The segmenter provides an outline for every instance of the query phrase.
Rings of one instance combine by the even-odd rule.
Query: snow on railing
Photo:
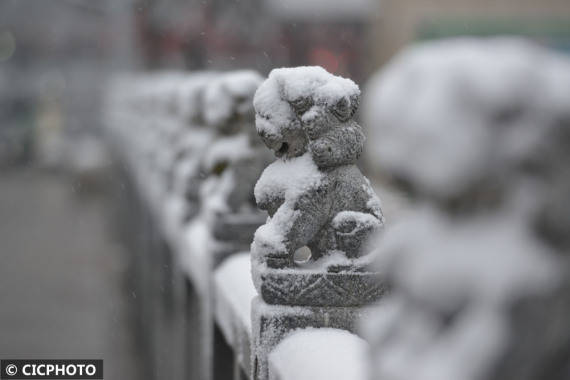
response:
[[[570,332],[568,325],[570,284],[568,207],[570,134],[570,65],[567,59],[517,40],[461,40],[412,46],[369,82],[364,115],[368,135],[368,168],[391,179],[410,201],[409,209],[385,228],[379,198],[355,164],[364,149],[364,133],[354,119],[361,95],[357,84],[314,67],[273,70],[265,81],[253,71],[142,74],[118,77],[110,84],[105,115],[108,133],[122,177],[117,205],[132,256],[132,295],[137,303],[139,337],[147,357],[147,369],[154,379],[428,379],[494,380],[499,379],[567,379],[569,368],[560,355],[569,352]]]

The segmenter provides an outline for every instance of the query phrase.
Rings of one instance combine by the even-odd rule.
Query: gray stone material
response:
[[[321,306],[356,307],[366,305],[378,300],[388,291],[387,286],[378,282],[378,274],[374,272],[306,273],[295,271],[286,271],[268,268],[260,273],[259,287],[260,295],[268,304],[299,306]]]
[[[267,211],[271,218],[266,224],[267,228],[258,230],[254,244],[254,253],[259,261],[273,268],[294,267],[293,253],[305,245],[311,250],[311,260],[316,260],[333,252],[341,251],[348,257],[359,257],[367,253],[361,249],[365,240],[383,226],[383,218],[379,201],[368,181],[362,174],[355,164],[362,151],[364,140],[361,128],[352,118],[357,109],[360,92],[352,81],[331,75],[319,67],[299,68],[273,70],[268,78],[260,87],[254,100],[258,132],[267,147],[280,159],[264,172],[256,188],[256,198],[259,208]],[[279,173],[276,164],[282,163],[284,167],[296,165],[307,156],[309,163],[298,168],[308,173],[301,173],[282,189],[273,189],[274,176],[285,175]],[[305,183],[312,175],[315,180],[310,184]],[[325,90],[336,85],[335,91]],[[276,241],[274,232],[280,235]]]
[[[266,168],[255,187],[255,195],[258,207],[268,212],[270,218],[256,231],[252,248],[252,275],[259,296],[253,301],[252,312],[253,330],[252,375],[253,379],[266,379],[270,376],[267,358],[272,349],[291,331],[308,327],[329,327],[355,331],[357,321],[363,312],[362,307],[379,299],[387,290],[386,286],[378,281],[377,273],[367,267],[372,260],[367,243],[369,237],[381,230],[384,221],[379,201],[370,184],[357,167],[356,162],[362,153],[364,138],[361,127],[352,119],[358,107],[360,91],[352,81],[331,75],[320,67],[302,67],[298,68],[273,70],[258,90],[254,99],[257,131],[265,144],[278,159]],[[300,253],[310,253],[308,257],[301,258]]]

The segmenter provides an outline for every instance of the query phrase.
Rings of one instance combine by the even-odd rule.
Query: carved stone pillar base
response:
[[[317,328],[325,327],[343,329],[355,333],[357,322],[366,311],[360,307],[314,307],[271,305],[264,302],[259,296],[252,301],[252,327],[253,331],[252,374],[253,380],[268,380],[268,356],[272,349],[291,331],[308,327]]]
[[[263,264],[253,266],[252,271],[257,290],[264,301],[269,304],[276,304],[294,306],[332,307],[356,307],[370,304],[380,299],[387,292],[387,286],[378,281],[378,273],[364,270],[360,271],[344,271],[334,272],[323,270],[308,270],[287,268],[283,269],[269,268]]]

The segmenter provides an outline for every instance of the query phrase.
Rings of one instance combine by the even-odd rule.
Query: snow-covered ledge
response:
[[[248,252],[234,255],[225,260],[215,272],[214,279],[215,319],[227,343],[233,348],[235,365],[240,366],[236,370],[242,370],[249,379],[251,375],[250,357],[251,353],[251,304],[256,292],[251,278],[250,267],[250,256]]]
[[[289,335],[280,343],[275,348],[269,355],[269,380],[367,380],[369,347],[368,343],[359,337],[345,330],[325,328],[317,329],[309,328],[295,331]]]
[[[382,229],[384,221],[379,201],[370,184],[355,164],[363,149],[364,137],[360,126],[352,119],[359,105],[360,90],[353,81],[330,74],[320,67],[274,69],[257,91],[254,98],[257,130],[263,141],[278,159],[266,168],[255,186],[255,196],[258,207],[268,212],[270,218],[256,231],[252,248],[252,275],[258,295],[252,306],[253,333],[252,378],[265,380],[271,376],[267,357],[288,333],[299,328],[336,328],[354,332],[363,307],[379,299],[385,292],[385,286],[378,281],[378,274],[368,268],[373,258],[366,243],[369,236]]]

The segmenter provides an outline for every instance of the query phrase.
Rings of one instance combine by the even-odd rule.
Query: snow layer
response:
[[[284,234],[296,220],[298,212],[294,208],[296,201],[300,195],[318,187],[322,178],[322,174],[312,159],[310,152],[305,155],[288,160],[277,160],[266,168],[256,184],[254,192],[257,204],[265,204],[275,202],[275,200],[284,200],[276,213],[262,226],[255,233],[252,251],[257,258],[270,253],[286,251]]]
[[[192,178],[197,177],[200,169],[200,164],[205,152],[210,145],[214,136],[212,131],[207,129],[193,129],[187,131],[179,141],[176,148],[180,154],[183,154],[183,158],[179,160],[173,171],[173,190],[178,196],[183,196],[188,186],[188,181]]]
[[[382,302],[375,311],[374,328],[381,332],[375,339],[368,338],[376,348],[370,363],[377,378],[384,378],[396,380],[408,380],[412,379],[425,380],[481,380],[486,375],[490,365],[498,356],[507,338],[508,326],[498,311],[493,309],[478,308],[452,321],[450,326],[445,326],[438,315],[406,303],[399,297],[393,297]]]
[[[202,111],[203,95],[204,90],[207,84],[214,77],[214,73],[210,72],[201,72],[190,76],[181,82],[179,86],[177,101],[178,103],[178,111],[183,121],[188,122],[192,122],[196,120]]]
[[[423,207],[405,216],[377,241],[377,269],[382,275],[396,280],[399,286],[408,292],[436,304],[447,307],[463,298],[475,299],[493,306],[501,305],[513,298],[531,291],[540,291],[556,280],[556,261],[548,255],[550,251],[533,237],[519,214],[498,213],[459,220],[452,219],[430,207]]]
[[[287,124],[295,118],[289,102],[294,102],[310,96],[316,104],[332,106],[344,98],[350,103],[350,99],[360,94],[359,88],[352,80],[331,74],[319,66],[308,66],[304,67],[286,68],[273,69],[266,80],[259,87],[255,94],[254,101],[254,106],[256,113],[256,124],[258,131],[263,131],[269,134],[279,134],[277,126]],[[268,119],[271,114],[271,120]]]
[[[353,334],[344,330],[327,328],[317,329],[308,329],[296,330],[276,346],[269,356],[269,378],[284,380],[362,380],[367,379],[367,365],[368,345],[365,341]]]
[[[209,125],[216,126],[220,125],[226,122],[236,111],[240,114],[245,114],[252,107],[251,103],[251,99],[257,88],[263,79],[257,72],[249,70],[244,70],[240,71],[234,71],[222,74],[207,86],[204,96],[204,118]]]
[[[216,139],[205,153],[202,162],[203,168],[206,172],[210,172],[216,165],[222,162],[230,164],[249,157],[252,157],[255,153],[250,145],[248,135],[244,133],[241,133],[236,135],[227,137],[220,137]]]
[[[361,229],[368,227],[374,227],[379,225],[382,221],[382,217],[380,214],[380,222],[377,217],[371,214],[361,212],[349,211],[341,211],[332,219],[332,224],[335,229],[340,229],[344,225],[348,223],[355,223],[355,226],[351,227]]]
[[[369,129],[369,159],[375,167],[383,168],[412,180],[416,186],[429,193],[450,194],[463,190],[486,173],[497,172],[526,155],[540,142],[540,138],[552,117],[567,112],[570,96],[570,59],[545,50],[526,41],[512,38],[478,39],[460,38],[410,47],[401,53],[383,70],[374,76],[368,84],[363,108],[366,125]]]
[[[182,238],[179,252],[181,265],[183,270],[189,278],[191,278],[196,288],[200,293],[205,295],[209,294],[210,289],[210,277],[212,261],[210,254],[213,248],[213,242],[209,231],[208,224],[200,218],[196,218],[186,229]]]
[[[240,318],[242,324],[251,330],[251,301],[257,294],[252,281],[250,270],[251,266],[249,253],[240,253],[231,256],[222,263],[216,271],[214,277],[215,284],[225,299],[231,306],[236,315]]]
[[[318,187],[322,178],[322,174],[318,169],[309,152],[302,156],[285,161],[283,160],[278,160],[269,165],[264,171],[256,184],[254,191],[255,198],[258,203],[266,203],[272,199],[283,199],[293,201],[300,195]]]

